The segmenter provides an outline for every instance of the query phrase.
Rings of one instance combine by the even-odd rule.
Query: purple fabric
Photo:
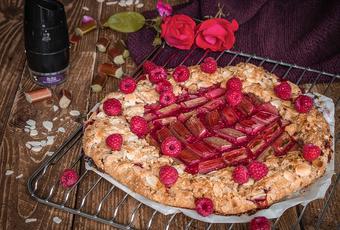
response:
[[[175,7],[173,11],[177,14],[181,13],[186,14],[194,18],[202,19],[208,15],[214,16],[217,11],[217,3],[219,2],[224,6],[223,11],[227,16],[225,17],[230,20],[235,18],[239,23],[240,27],[236,34],[236,43],[233,49],[277,60],[281,60],[286,62],[339,74],[340,72],[340,7],[339,0],[310,0],[304,1],[288,0],[284,1],[270,0],[211,0],[207,1],[201,0],[193,0],[186,4]],[[132,56],[138,64],[154,49],[152,43],[155,33],[152,29],[145,28],[137,32],[129,35],[127,43]],[[155,62],[163,65],[171,56],[168,66],[171,67],[177,65],[187,52],[176,50],[167,46]],[[196,62],[201,56],[204,51],[196,49],[191,59],[186,62],[187,66]],[[154,11],[145,13],[146,18],[154,17],[157,15]],[[223,56],[220,61],[220,65],[226,64],[228,60]],[[234,60],[233,65],[237,62],[243,60]],[[208,54],[213,56],[218,54]]]

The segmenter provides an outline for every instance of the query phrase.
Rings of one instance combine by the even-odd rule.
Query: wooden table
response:
[[[109,79],[103,92],[95,94],[90,91],[91,80],[98,64],[108,61],[107,55],[95,52],[95,44],[99,36],[108,36],[115,40],[126,37],[124,35],[107,30],[97,30],[85,36],[82,41],[72,48],[70,77],[66,83],[53,89],[54,93],[58,92],[62,87],[72,91],[73,101],[71,108],[63,111],[53,112],[52,105],[56,104],[56,97],[51,100],[31,105],[25,101],[23,93],[39,87],[30,80],[24,52],[22,26],[23,16],[22,11],[24,1],[20,0],[0,1],[0,112],[0,192],[1,206],[0,229],[110,229],[107,225],[40,204],[31,198],[27,191],[26,181],[45,157],[46,150],[54,151],[73,130],[78,121],[68,114],[70,109],[75,109],[84,114],[99,100],[107,93],[117,88],[117,81],[112,78]],[[99,20],[105,19],[115,12],[124,10],[124,8],[114,5],[101,4],[94,0],[63,0],[67,14],[70,31],[77,25],[84,14],[90,15]],[[58,127],[64,126],[66,133],[52,133],[57,137],[54,145],[45,148],[36,154],[25,147],[25,142],[33,139],[22,130],[26,120],[31,118],[37,121],[38,129],[42,130],[41,123],[45,120],[51,120],[55,117],[58,117],[53,126]],[[323,229],[334,229],[339,223],[339,196],[340,188],[338,183],[335,193],[331,198],[329,206],[326,211],[322,226]],[[302,229],[312,229],[320,210],[324,206],[325,200],[318,200],[311,203],[307,208],[302,220]],[[284,213],[278,225],[278,229],[290,229],[292,223],[296,221],[301,207],[290,209]],[[138,215],[136,223],[134,227],[141,228],[147,220],[143,217],[152,211],[143,207]],[[89,178],[87,184],[77,190],[77,194],[71,199],[75,206],[79,202],[76,197],[82,197],[86,189],[93,181]],[[188,222],[188,218],[181,216],[173,221],[172,229],[180,229],[183,224]],[[132,6],[126,8],[130,10],[142,11],[155,8],[155,2],[145,1],[145,6],[141,9],[137,9]],[[92,196],[86,208],[93,209],[97,204],[96,196]],[[96,195],[103,194],[111,186],[107,183],[103,183]],[[153,229],[160,227],[168,218],[162,217],[156,221]],[[206,225],[201,223],[193,223],[191,229],[203,229]],[[128,212],[129,206],[125,210],[119,213],[120,219],[124,219]],[[53,217],[58,217],[62,220],[60,224],[53,223]],[[128,71],[132,70],[134,66],[131,60],[127,64]],[[36,222],[24,223],[27,218],[36,218]],[[245,229],[247,225],[234,225],[235,229]],[[212,229],[225,229],[226,226],[214,225]],[[5,176],[7,170],[15,171],[12,175]],[[170,1],[173,5],[184,1]],[[60,165],[61,169],[67,165],[68,157],[64,165]],[[71,151],[78,152],[80,145]],[[88,7],[89,11],[82,10],[84,6]],[[337,118],[339,122],[339,105]],[[340,92],[335,90],[334,95]],[[84,170],[80,166],[78,170]]]

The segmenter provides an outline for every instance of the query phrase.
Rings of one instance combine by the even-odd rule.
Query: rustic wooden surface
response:
[[[22,93],[38,87],[29,78],[28,70],[26,65],[23,45],[22,18],[23,0],[0,1],[0,109],[0,201],[1,205],[0,222],[0,229],[108,229],[113,228],[101,223],[40,204],[31,198],[27,190],[26,181],[45,157],[45,151],[54,151],[79,124],[78,120],[68,115],[69,109],[77,109],[84,115],[103,95],[117,88],[117,81],[110,77],[103,92],[96,94],[90,92],[90,84],[98,63],[108,62],[107,56],[96,52],[95,44],[99,36],[108,36],[113,40],[124,39],[125,35],[106,30],[97,30],[85,36],[77,45],[72,47],[70,79],[64,84],[53,89],[55,94],[63,87],[73,92],[73,102],[71,108],[64,111],[53,112],[52,105],[56,103],[56,98],[32,105],[27,104]],[[63,126],[66,130],[65,134],[51,133],[57,137],[54,145],[37,153],[33,153],[25,147],[25,142],[32,139],[27,133],[23,132],[24,122],[29,118],[37,120],[38,128],[42,130],[41,123],[45,120],[50,120],[56,116],[55,127]],[[90,15],[99,20],[104,20],[113,13],[124,10],[124,8],[114,5],[101,4],[94,0],[63,0],[67,13],[70,32],[77,25],[84,14]],[[47,171],[41,184],[40,189],[42,194],[46,194],[53,184],[58,184],[58,173],[68,166],[77,158],[81,148],[79,143],[51,170]],[[334,229],[339,227],[339,201],[340,187],[338,183],[324,215],[323,221],[320,226],[323,229]],[[104,181],[100,181],[96,187],[88,196],[82,210],[95,214],[100,200],[112,186]],[[99,178],[93,175],[87,175],[81,184],[71,194],[65,206],[79,208],[82,198]],[[308,229],[314,229],[316,220],[326,200],[318,200],[313,202],[307,207],[301,223],[297,228]],[[125,194],[114,188],[103,204],[99,216],[112,216],[113,209]],[[291,229],[302,209],[299,207],[290,209],[284,213],[277,225],[277,229]],[[142,206],[137,210],[133,228],[144,229],[153,211],[149,208]],[[121,223],[126,223],[137,202],[132,199],[128,198],[126,203],[122,206],[115,220]],[[171,229],[182,229],[189,219],[180,214],[172,221]],[[163,227],[170,217],[156,215],[153,229]],[[333,84],[330,89],[328,97],[339,98],[340,84]],[[132,6],[125,9],[142,11],[155,8],[155,1],[144,1],[145,5],[142,9],[136,9]],[[53,201],[60,203],[63,199],[63,190],[59,187],[53,196]],[[202,229],[208,226],[203,223],[194,222],[189,229]],[[80,173],[84,172],[84,162],[79,162],[75,167]],[[227,225],[213,225],[212,229],[227,229]],[[128,71],[132,72],[134,65],[130,59],[127,65]],[[246,229],[248,225],[235,225],[233,229]],[[53,223],[53,217],[58,217],[63,221],[59,224]],[[340,106],[337,102],[337,125],[339,122]],[[36,222],[24,223],[27,218],[37,218]],[[14,170],[14,175],[5,176],[6,170]],[[82,10],[83,6],[89,7],[89,12]],[[317,86],[320,90],[326,88],[323,84]],[[169,2],[176,4],[184,1],[177,0]],[[15,179],[19,174],[23,174],[23,178]],[[339,163],[339,154],[336,154],[336,162]],[[339,125],[335,134],[339,135]],[[340,148],[339,142],[336,142],[338,149]],[[42,138],[40,134],[37,139]]]

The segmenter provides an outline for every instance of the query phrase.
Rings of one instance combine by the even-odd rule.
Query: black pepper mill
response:
[[[57,85],[65,81],[69,65],[69,37],[66,17],[63,4],[55,0],[25,0],[24,25],[25,46],[27,61],[31,76],[34,82],[43,86],[50,86]]]

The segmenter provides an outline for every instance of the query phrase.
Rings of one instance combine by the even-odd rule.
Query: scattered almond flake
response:
[[[36,125],[36,121],[35,121],[31,119],[30,119],[26,121],[26,124],[30,126],[35,126]]]
[[[63,220],[58,217],[53,217],[53,222],[57,224],[60,224],[62,221]]]
[[[135,5],[139,4],[140,2],[141,1],[137,0],[135,1]]]
[[[54,117],[52,120],[52,121],[56,121],[58,118],[59,117]]]
[[[43,135],[47,135],[47,133],[46,132],[42,132]]]
[[[41,144],[41,142],[39,141],[28,141],[27,143],[32,146],[34,147],[42,145]]]
[[[59,110],[59,107],[55,105],[53,105],[53,111],[55,112]]]
[[[29,128],[25,128],[24,130],[27,134],[28,132],[29,134],[30,130]]]
[[[140,8],[144,7],[144,4],[142,3],[140,3],[136,5],[136,8]]]
[[[47,136],[47,140],[46,145],[51,145],[55,142],[54,141],[55,136]]]
[[[19,179],[23,177],[23,174],[19,174],[21,175],[16,176],[16,179]]]
[[[115,5],[119,2],[115,1],[113,2],[106,2],[107,7],[108,6],[111,5]]]
[[[28,143],[26,143],[25,146],[29,149],[31,149],[32,146]]]
[[[60,132],[65,133],[65,128],[63,127],[59,127],[57,131],[58,132]]]
[[[106,0],[97,0],[98,3],[101,3],[105,1]]]
[[[77,110],[72,110],[68,113],[72,116],[79,116],[80,114],[81,113]]]
[[[126,2],[125,1],[121,1],[117,4],[122,7],[126,7]]]
[[[61,117],[60,121],[64,121],[63,117],[62,119]]]
[[[42,147],[46,146],[47,142],[46,140],[42,140],[40,143],[40,144]]]
[[[81,8],[86,11],[90,11],[90,9],[88,7],[84,6]]]
[[[25,223],[28,223],[35,222],[38,220],[35,218],[27,218],[29,219],[25,219]]]
[[[50,121],[43,121],[43,126],[46,130],[47,128],[48,133],[49,132],[51,131],[53,127],[53,123]]]
[[[35,130],[31,130],[30,132],[30,136],[37,136],[38,135],[38,131],[34,129]]]
[[[127,0],[126,3],[127,6],[131,6],[133,4],[133,0]]]
[[[51,151],[47,151],[45,154],[45,155],[50,156],[51,156],[55,153]]]
[[[6,170],[5,175],[8,176],[13,174],[15,172],[12,170]]]
[[[34,152],[38,152],[42,150],[42,146],[34,146],[36,147],[32,147],[31,150]]]

